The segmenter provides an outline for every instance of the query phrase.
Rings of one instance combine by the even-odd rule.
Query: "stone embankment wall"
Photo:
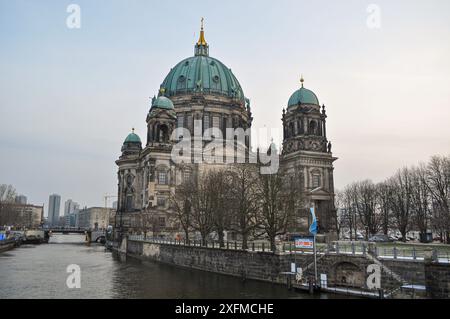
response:
[[[240,250],[199,247],[128,240],[121,244],[121,250],[129,255],[142,259],[147,259],[178,266],[240,277],[244,279],[252,279],[276,283],[286,283],[286,275],[281,273],[290,272],[292,262],[303,269],[305,277],[312,275],[314,270],[313,263],[313,256],[308,254],[274,254],[270,252],[254,251],[244,251]],[[404,284],[425,285],[427,289],[427,296],[435,298],[450,298],[450,264],[440,264],[428,262],[409,260],[383,260],[382,264],[386,267],[382,270],[381,287],[384,291],[394,290]],[[362,255],[334,254],[325,254],[317,257],[318,274],[327,274],[328,286],[354,287],[364,289],[366,285],[367,275],[367,267],[375,262],[371,259]],[[386,271],[391,270],[395,275]]]

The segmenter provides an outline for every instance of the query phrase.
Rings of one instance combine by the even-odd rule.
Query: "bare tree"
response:
[[[342,214],[341,219],[342,227],[349,229],[349,234],[350,240],[357,239],[357,210],[355,206],[356,191],[356,183],[351,184],[346,186],[344,190],[339,194],[339,205],[341,205]]]
[[[441,233],[441,237],[445,242],[450,243],[450,215],[449,211],[450,203],[450,156],[433,156],[427,166],[427,184],[431,195],[433,207],[433,227]]]
[[[18,221],[18,216],[16,212],[13,207],[16,194],[17,196],[16,189],[12,185],[0,184],[0,225],[4,225],[8,224],[11,225],[15,225]]]
[[[238,164],[240,165],[235,165],[231,171],[231,181],[230,194],[233,199],[230,203],[231,207],[232,222],[229,228],[242,236],[242,249],[248,249],[248,238],[257,226],[257,215],[259,204],[256,184],[258,177],[257,167],[250,164]]]
[[[365,236],[367,241],[369,239],[369,235],[373,235],[377,233],[379,229],[379,218],[376,209],[377,200],[376,196],[377,194],[376,189],[374,183],[370,180],[366,180],[355,183],[354,202],[354,206],[357,212],[360,221],[362,225],[365,229]]]
[[[412,193],[412,189],[411,170],[405,167],[397,172],[390,180],[390,184],[392,188],[392,195],[390,205],[391,206],[395,224],[399,230],[402,235],[402,241],[406,241],[406,237],[407,233],[410,229],[413,210]]]
[[[184,232],[186,241],[190,240],[189,234],[191,230],[192,207],[191,207],[194,194],[192,193],[195,189],[194,183],[193,185],[192,180],[185,181],[177,187],[176,192],[172,193],[171,194],[169,199],[171,208],[174,212],[174,217],[176,222],[180,225]]]
[[[229,171],[220,169],[222,170],[210,171],[207,176],[206,181],[209,186],[207,190],[210,194],[209,199],[211,200],[213,229],[216,231],[218,238],[220,247],[224,247],[224,231],[229,227],[230,219],[229,211],[231,206],[230,188],[232,187],[231,182],[231,177]]]
[[[207,173],[196,177],[191,185],[192,189],[191,210],[192,215],[191,221],[191,225],[194,230],[199,232],[202,238],[203,245],[205,243],[208,236],[214,229],[214,196],[212,190],[211,192],[213,180],[209,174]]]
[[[430,216],[430,197],[429,188],[427,184],[427,173],[426,168],[423,164],[418,167],[411,168],[411,182],[412,186],[411,191],[412,191],[411,196],[413,209],[414,213],[413,218],[414,224],[420,232],[420,239],[422,242],[425,238],[426,233],[428,229],[428,223]]]
[[[378,183],[376,186],[377,196],[378,209],[379,211],[381,228],[384,234],[387,236],[391,225],[390,217],[391,219],[391,210],[390,203],[392,200],[392,189],[387,181]]]
[[[258,189],[258,196],[261,204],[258,216],[258,226],[267,236],[270,242],[271,251],[276,252],[276,236],[281,235],[286,233],[290,225],[295,220],[295,213],[297,206],[295,202],[296,198],[300,193],[297,186],[298,181],[291,176],[287,176],[283,171],[280,170],[273,174],[260,174],[257,185]]]

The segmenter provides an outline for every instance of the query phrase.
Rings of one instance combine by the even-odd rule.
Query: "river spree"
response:
[[[154,262],[144,262],[130,258],[126,260],[108,251],[102,245],[94,244],[88,247],[83,242],[85,236],[75,235],[54,235],[48,244],[36,245],[26,245],[0,254],[0,299],[5,298],[312,298],[308,294],[290,291],[286,287],[250,280],[243,282],[238,278],[193,270],[184,269]],[[66,270],[70,264],[79,265],[81,270],[81,288],[67,288],[66,281],[69,275]],[[322,295],[315,297],[328,298],[332,296]]]

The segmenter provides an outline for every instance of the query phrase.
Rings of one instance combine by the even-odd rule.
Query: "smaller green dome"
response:
[[[317,97],[314,92],[305,88],[302,86],[299,90],[295,91],[291,96],[288,102],[288,107],[291,106],[298,105],[299,103],[304,104],[310,104],[319,105],[319,102]]]
[[[174,107],[173,103],[170,99],[162,95],[155,99],[155,97],[152,102],[152,107],[155,107],[165,109],[174,109]]]
[[[127,143],[141,143],[141,141],[138,135],[134,133],[134,129],[133,129],[132,133],[129,134],[126,138],[124,142],[124,144]]]

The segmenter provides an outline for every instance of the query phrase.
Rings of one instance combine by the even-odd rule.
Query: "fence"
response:
[[[137,241],[141,241],[150,243],[172,245],[198,247],[213,248],[218,249],[239,250],[243,250],[243,243],[238,241],[226,241],[225,240],[222,247],[218,241],[214,241],[190,240],[189,241],[172,239],[160,238],[146,237],[143,235],[129,235],[129,240]],[[270,242],[249,242],[246,251],[251,251],[270,252]]]
[[[424,261],[427,250],[418,246],[406,247],[388,246],[390,247],[378,246],[374,243],[362,242],[335,242],[327,244],[317,244],[317,255],[334,254],[360,255],[364,256],[369,253],[381,260],[386,259]],[[129,235],[130,240],[169,245],[176,245],[222,249],[243,250],[242,242],[236,241],[225,241],[221,247],[218,241],[184,240],[169,239],[163,238],[146,237],[143,235]],[[302,254],[313,255],[313,249],[305,250],[296,249],[293,242],[285,242],[283,243],[277,243],[277,253],[284,254]],[[255,242],[248,242],[246,251],[271,252],[270,243],[261,241]],[[432,260],[441,263],[450,263],[450,252],[432,248]]]
[[[385,259],[411,260],[424,261],[426,255],[430,250],[432,260],[441,263],[450,263],[450,247],[446,249],[439,249],[435,247],[416,245],[411,245],[408,247],[400,247],[403,245],[388,245],[388,246],[381,244],[362,242],[335,242],[327,249],[327,253],[345,254],[360,255],[364,255],[370,252],[374,256],[382,260]]]

